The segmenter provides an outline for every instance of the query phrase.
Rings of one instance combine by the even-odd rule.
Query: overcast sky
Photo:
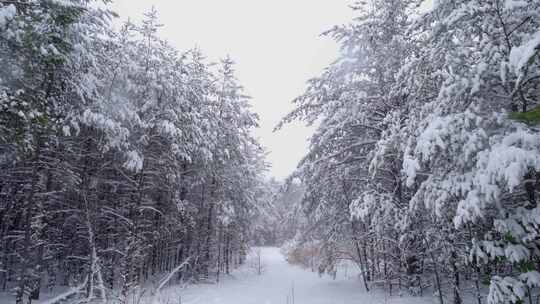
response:
[[[113,6],[123,19],[140,20],[143,12],[148,11],[153,5],[158,10],[163,27],[160,36],[168,40],[181,51],[196,46],[203,50],[210,60],[214,61],[228,54],[236,61],[237,76],[246,90],[247,94],[253,97],[252,104],[255,111],[259,114],[261,128],[255,133],[270,153],[268,159],[272,166],[270,174],[279,179],[283,179],[293,172],[298,162],[307,151],[307,140],[312,131],[300,125],[289,126],[276,133],[271,132],[282,117],[294,108],[290,101],[304,91],[306,81],[310,78],[319,75],[322,70],[337,57],[338,49],[337,44],[328,38],[320,37],[321,33],[335,25],[346,23],[352,19],[353,14],[348,6],[349,0],[137,0],[115,0]]]

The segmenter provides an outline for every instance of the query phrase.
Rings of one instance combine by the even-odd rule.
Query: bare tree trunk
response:
[[[434,271],[436,282],[439,298],[439,302],[440,304],[444,304],[442,292],[441,287],[441,283],[436,261],[434,256],[433,253],[430,253],[431,258],[433,263]]]
[[[257,256],[257,267],[258,275],[262,275],[262,265],[261,250],[259,247],[256,252]]]
[[[32,240],[31,239],[32,222],[33,214],[34,196],[38,190],[39,174],[40,169],[39,166],[39,162],[41,154],[41,140],[38,134],[38,141],[36,145],[36,149],[32,164],[32,177],[30,191],[26,200],[24,208],[24,224],[24,232],[23,259],[19,272],[19,282],[16,294],[16,304],[23,304],[25,293],[29,283],[29,276],[28,272],[31,264],[30,257],[31,259],[31,251],[30,249]]]
[[[31,216],[29,210],[26,210],[25,221],[25,229],[24,246],[23,253],[24,259],[20,266],[19,277],[20,275],[18,287],[16,294],[16,299],[15,304],[23,304],[24,300],[24,296],[28,282],[28,273],[30,254],[30,231],[31,227],[30,220]]]
[[[227,228],[226,238],[225,253],[225,271],[228,276],[230,273],[230,253],[231,247],[230,249],[231,244],[230,239],[230,234],[228,230]]]
[[[367,265],[363,266],[362,255],[362,250],[361,250],[359,242],[357,238],[358,233],[356,225],[354,219],[351,223],[353,234],[353,242],[355,246],[358,258],[358,262],[360,269],[364,286],[367,292],[369,292],[369,288],[366,273],[365,267],[367,267]]]
[[[453,275],[453,286],[454,300],[454,304],[462,304],[462,299],[460,293],[460,278],[458,270],[456,263],[457,263],[456,258],[456,253],[452,251],[451,256],[451,264]]]
[[[217,246],[218,246],[217,265],[216,277],[216,281],[219,282],[221,269],[222,267],[222,261],[221,263],[222,257],[222,245],[223,231],[223,227],[221,224],[219,227],[218,238],[218,242]]]
[[[474,265],[475,273],[476,271],[475,286],[476,292],[477,304],[482,304],[482,297],[480,287],[480,275],[481,277],[480,268],[475,261]]]
[[[204,272],[207,278],[209,277],[210,266],[211,260],[211,247],[212,237],[211,237],[213,229],[213,222],[212,224],[213,215],[214,203],[211,202],[209,205],[207,218],[206,237],[204,253],[205,255],[204,268]]]

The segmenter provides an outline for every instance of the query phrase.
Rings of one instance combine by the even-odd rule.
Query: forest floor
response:
[[[144,297],[132,303],[137,304],[280,304],[433,304],[438,303],[434,297],[389,297],[381,290],[373,290],[367,293],[358,277],[358,272],[353,270],[350,265],[347,269],[341,266],[335,279],[329,276],[320,276],[315,272],[288,263],[278,248],[256,248],[248,258],[246,265],[229,275],[223,275],[218,283],[199,284],[186,287],[171,286],[162,290],[160,299]],[[0,304],[14,303],[14,297],[6,293],[0,293]],[[44,300],[32,302],[36,304],[48,303],[47,298],[53,298],[53,294],[44,294]],[[260,252],[262,271],[259,276],[258,272],[258,255],[254,252]]]
[[[180,289],[172,287],[163,291],[163,303],[175,304],[179,303],[184,304],[414,304],[431,304],[436,302],[434,298],[386,297],[383,292],[374,291],[366,293],[360,280],[354,275],[342,271],[335,280],[328,276],[321,277],[316,273],[288,264],[278,248],[261,248],[261,258],[264,268],[261,275],[258,275],[256,264],[252,263],[230,276],[226,276],[218,284],[208,284],[191,286],[184,289]]]

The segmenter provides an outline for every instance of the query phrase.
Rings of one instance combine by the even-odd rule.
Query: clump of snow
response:
[[[132,171],[137,172],[141,171],[143,167],[144,159],[137,151],[129,151],[126,156],[127,160],[125,161],[124,166],[127,169]]]
[[[531,133],[519,127],[502,136],[493,136],[488,147],[477,154],[477,161],[475,167],[472,168],[472,177],[471,181],[473,186],[471,190],[467,192],[465,199],[459,202],[457,213],[454,222],[457,227],[467,222],[470,222],[483,215],[483,209],[489,204],[496,204],[499,200],[502,191],[512,192],[518,186],[523,182],[524,177],[531,168],[538,170],[540,169],[540,135]]]
[[[506,0],[505,2],[504,9],[507,10],[512,10],[517,9],[523,7],[527,5],[527,1],[521,0]]]
[[[71,129],[70,127],[66,125],[67,126],[63,126],[62,128],[62,131],[65,136],[71,136]]]
[[[476,74],[472,81],[471,95],[472,94],[477,93],[480,89],[481,88],[482,80],[481,78],[483,74],[487,71],[488,67],[488,65],[484,62],[480,62],[482,63],[478,64]]]
[[[520,71],[526,66],[529,61],[536,53],[540,47],[540,31],[537,31],[527,42],[520,46],[512,48],[509,58],[510,64],[515,70],[516,74],[520,74]]]
[[[168,121],[162,121],[158,123],[158,126],[163,134],[174,138],[175,137],[179,137],[182,135],[181,130],[178,129],[172,122]]]
[[[523,283],[516,279],[509,277],[502,278],[498,276],[494,276],[491,281],[489,294],[488,299],[488,304],[497,303],[515,303],[524,298],[526,294],[525,287]]]
[[[16,14],[16,7],[12,4],[9,5],[4,7],[0,7],[0,27],[4,27],[10,19],[12,19]]]
[[[353,201],[349,207],[351,216],[354,219],[365,219],[370,213],[370,206],[376,203],[376,199],[374,195],[371,193],[365,193],[358,199]]]
[[[420,168],[420,165],[417,159],[415,159],[409,155],[405,155],[405,157],[403,161],[403,173],[404,171],[406,178],[406,183],[407,187],[412,187],[414,183],[416,178],[417,172]]]
[[[528,287],[535,287],[540,285],[540,273],[536,271],[532,271],[521,274],[518,278],[506,277],[502,278],[497,276],[493,277],[491,281],[488,299],[488,304],[497,303],[516,303],[527,295],[527,291]]]
[[[529,271],[531,272],[524,273],[520,275],[520,279],[526,283],[527,285],[532,287],[535,286],[540,286],[540,272],[536,271]]]

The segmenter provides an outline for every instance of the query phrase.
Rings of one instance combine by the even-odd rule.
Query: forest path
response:
[[[288,264],[278,248],[261,248],[262,262],[265,266],[262,275],[257,275],[255,269],[246,268],[234,273],[232,276],[228,276],[218,284],[212,284],[191,286],[186,289],[169,289],[166,293],[170,299],[169,303],[194,304],[338,304],[426,303],[434,303],[425,299],[398,298],[386,299],[382,293],[374,292],[366,293],[360,281],[355,278],[347,278],[343,275],[335,280],[327,276],[321,277],[316,273]],[[294,285],[294,303],[292,297]]]

